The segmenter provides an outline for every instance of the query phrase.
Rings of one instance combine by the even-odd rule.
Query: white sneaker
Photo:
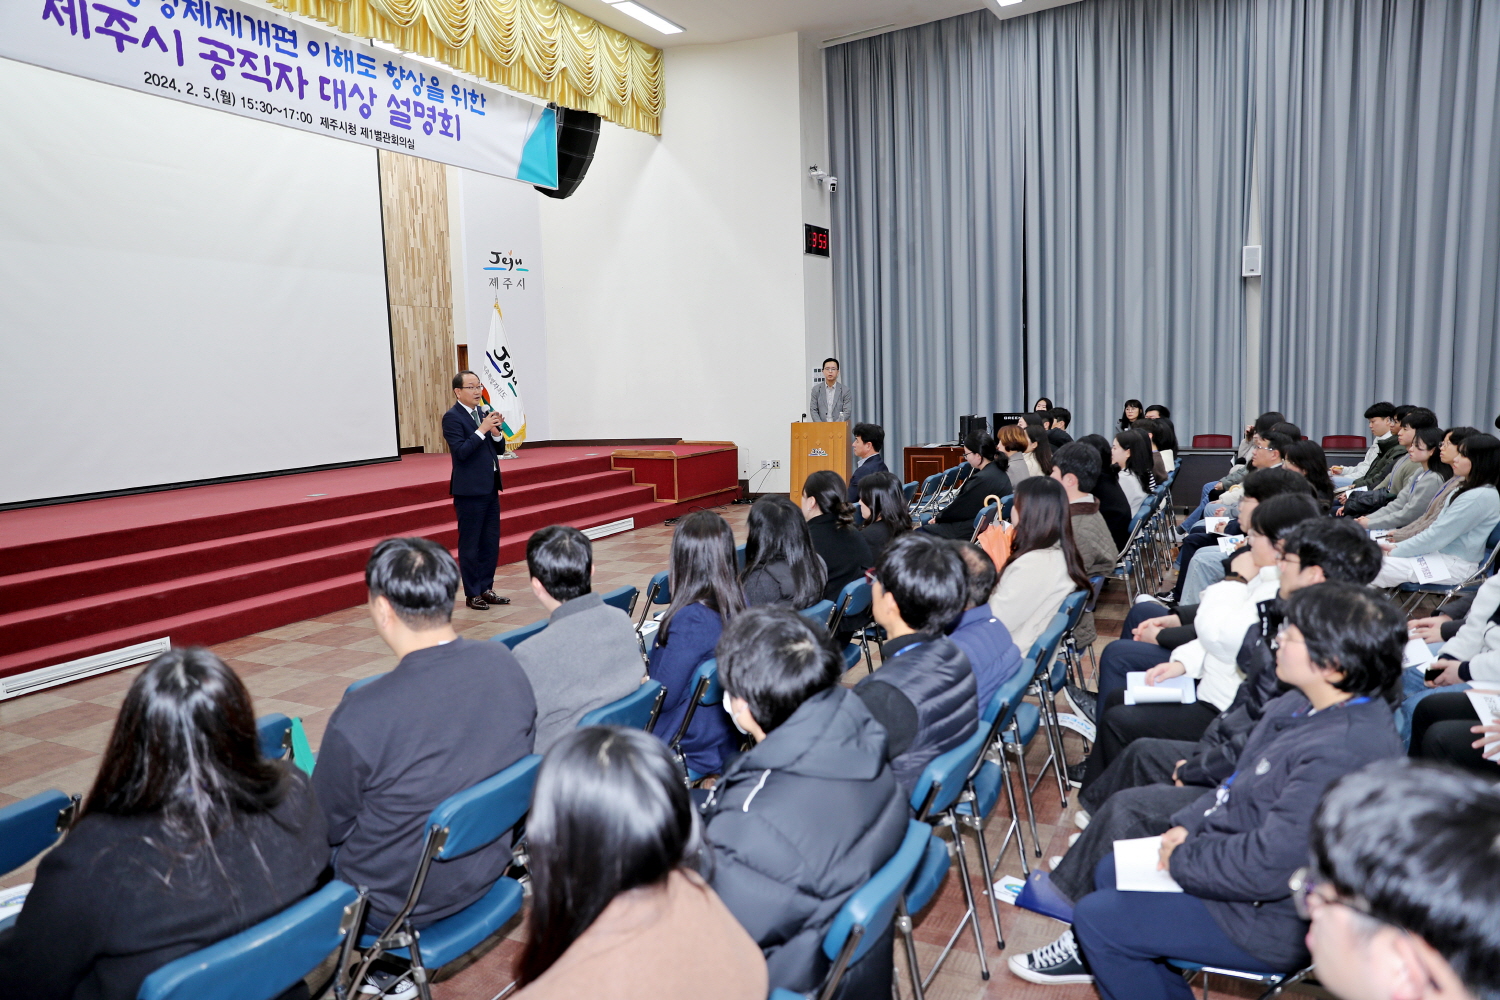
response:
[[[380,997],[384,1000],[415,1000],[419,994],[418,988],[408,975],[399,975],[377,970],[371,972],[359,990],[361,996]]]
[[[1049,869],[1055,871],[1062,861],[1063,859],[1063,855],[1058,855],[1049,857]]]
[[[1068,839],[1068,847],[1073,847],[1083,834],[1081,830],[1070,835]]]
[[[1073,814],[1073,823],[1079,830],[1083,830],[1088,827],[1090,820],[1090,814],[1085,810],[1080,808]]]
[[[1089,984],[1094,980],[1084,964],[1072,931],[1068,929],[1054,942],[1031,952],[1013,956],[1007,961],[1012,974],[1027,981],[1040,984]]]

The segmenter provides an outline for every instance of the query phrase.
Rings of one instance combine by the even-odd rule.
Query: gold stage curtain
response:
[[[606,26],[554,0],[271,0],[277,7],[327,23],[347,34],[374,38],[439,61],[512,90],[547,99],[565,107],[593,112],[614,123],[651,134],[660,134],[663,88],[661,51]]]

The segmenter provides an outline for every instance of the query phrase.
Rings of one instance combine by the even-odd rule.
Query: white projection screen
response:
[[[0,58],[0,160],[0,505],[392,458],[398,450],[377,159],[373,149],[126,90]]]

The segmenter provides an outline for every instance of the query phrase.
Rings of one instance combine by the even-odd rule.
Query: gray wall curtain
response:
[[[1300,422],[1306,433],[1366,433],[1360,413],[1375,399],[1417,403],[1433,407],[1443,425],[1475,424],[1487,430],[1500,407],[1500,324],[1497,320],[1500,266],[1500,3],[1488,0],[1267,0],[1258,5],[1260,144],[1265,259],[1263,365],[1266,396]]]
[[[1496,0],[1092,0],[1000,22],[984,11],[827,49],[832,163],[842,185],[834,200],[835,313],[841,356],[866,418],[885,423],[893,446],[953,437],[958,414],[1020,407],[1043,393],[1075,411],[1074,433],[1109,432],[1126,396],[1170,405],[1184,445],[1193,433],[1236,433],[1246,414],[1280,408],[1312,435],[1363,431],[1362,409],[1378,398],[1433,404],[1443,422],[1488,424],[1500,406],[1500,6]],[[1248,239],[1252,163],[1258,159],[1265,263],[1259,399],[1246,397],[1246,337],[1239,249]]]

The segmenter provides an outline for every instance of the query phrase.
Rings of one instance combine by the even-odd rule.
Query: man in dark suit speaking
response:
[[[497,458],[505,453],[505,439],[500,430],[502,415],[484,404],[482,383],[473,371],[462,371],[454,376],[452,383],[456,404],[443,415],[443,432],[453,460],[450,487],[458,522],[458,559],[468,608],[486,611],[491,604],[509,604],[511,599],[495,594],[492,588],[498,559],[500,507],[498,493],[503,486]]]

